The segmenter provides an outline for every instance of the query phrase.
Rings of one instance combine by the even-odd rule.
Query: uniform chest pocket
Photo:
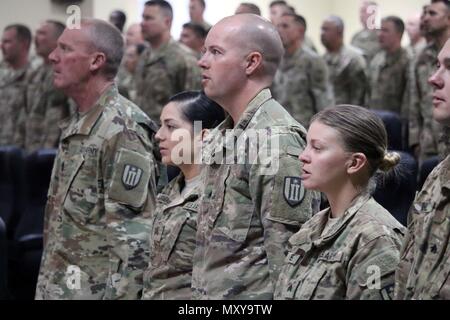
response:
[[[95,208],[98,204],[98,191],[97,168],[93,162],[85,160],[84,155],[76,155],[68,159],[64,160],[62,164],[64,168],[63,172],[67,172],[67,179],[64,183],[63,198],[63,206],[66,212],[76,221],[82,224],[86,224],[90,222],[94,219],[95,212]]]
[[[195,226],[193,227],[187,223],[196,213],[192,211],[181,208],[178,208],[169,219],[162,219],[162,217],[157,218],[158,220],[154,222],[154,225],[152,235],[151,260],[151,264],[156,267],[167,264],[171,256],[177,249],[177,243],[180,243],[182,247],[189,246],[189,238],[188,233],[194,239],[196,232]],[[193,255],[193,248],[191,253],[185,252],[186,254]],[[196,243],[192,241],[191,245]]]
[[[305,300],[309,300],[313,298],[315,293],[317,290],[321,281],[326,273],[326,268],[323,266],[319,266],[308,273],[307,276],[303,275],[298,278],[291,281],[288,285],[287,289],[284,296],[288,299]]]
[[[241,243],[245,241],[247,237],[254,212],[254,205],[250,198],[249,192],[248,179],[243,170],[233,168],[229,173],[225,182],[225,191],[222,197],[223,199],[221,213],[215,222],[215,228],[222,233],[236,242]]]

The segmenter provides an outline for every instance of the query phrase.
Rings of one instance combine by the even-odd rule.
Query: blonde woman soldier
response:
[[[322,191],[329,198],[330,208],[319,213],[301,227],[299,232],[290,238],[290,252],[287,257],[276,288],[276,299],[391,299],[393,295],[394,273],[398,261],[404,229],[387,211],[372,198],[369,191],[373,175],[379,170],[388,171],[397,165],[400,159],[398,154],[387,152],[387,135],[383,123],[376,115],[361,107],[342,105],[321,112],[314,117],[308,132],[306,150],[299,156],[304,165],[302,178],[305,188]]]

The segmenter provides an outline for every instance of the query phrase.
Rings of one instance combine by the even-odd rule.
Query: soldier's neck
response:
[[[93,108],[99,99],[110,86],[115,82],[106,80],[107,79],[94,81],[90,81],[81,85],[77,88],[75,88],[69,92],[66,92],[67,96],[68,96],[74,100],[77,106],[77,112],[84,113]]]
[[[149,41],[152,49],[156,50],[160,48],[164,45],[168,43],[170,40],[170,33],[165,33],[160,36],[150,39]]]
[[[439,51],[443,48],[446,42],[450,37],[450,29],[449,29],[445,32],[443,32],[439,35],[434,38],[433,41],[437,46]]]
[[[290,46],[286,48],[286,56],[290,56],[294,55],[297,50],[302,46],[303,42],[304,41],[299,41],[295,43],[294,43]]]
[[[8,61],[8,66],[12,68],[14,70],[19,70],[25,68],[29,62],[28,57],[28,55],[24,56],[18,56],[16,60],[9,62]]]
[[[361,194],[362,190],[353,186],[349,180],[347,183],[334,190],[325,193],[330,204],[331,214],[331,218],[339,218],[343,216],[354,200],[357,196]]]

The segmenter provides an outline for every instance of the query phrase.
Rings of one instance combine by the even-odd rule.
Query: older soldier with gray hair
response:
[[[54,86],[75,101],[78,110],[73,117],[61,123],[63,132],[53,170],[46,210],[44,229],[44,249],[36,295],[36,299],[140,299],[143,283],[143,272],[148,262],[148,217],[155,206],[155,162],[152,152],[153,147],[149,137],[151,122],[138,107],[119,95],[114,80],[121,62],[124,48],[123,39],[119,31],[108,23],[98,20],[82,20],[81,29],[66,29],[59,39],[57,47],[49,56],[54,69]]]
[[[322,23],[321,40],[328,52],[323,56],[328,66],[330,73],[330,80],[333,90],[336,104],[344,104],[363,105],[367,83],[367,78],[365,72],[366,65],[361,50],[344,45],[344,23],[340,17],[334,16],[330,16]]]
[[[274,286],[284,259],[285,246],[290,235],[309,219],[319,204],[318,195],[304,190],[300,177],[301,169],[298,156],[305,146],[305,129],[289,115],[283,107],[272,98],[270,87],[283,54],[283,46],[277,31],[269,21],[252,14],[241,14],[225,18],[212,28],[205,42],[206,51],[199,63],[203,71],[203,84],[206,95],[224,108],[230,115],[210,136],[203,152],[205,165],[203,176],[203,189],[199,211],[197,233],[197,246],[194,256],[192,285],[194,299],[273,299]]]

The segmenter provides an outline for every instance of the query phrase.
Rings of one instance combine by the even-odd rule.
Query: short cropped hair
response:
[[[396,30],[400,35],[404,35],[403,34],[405,30],[405,25],[402,19],[396,16],[389,16],[382,19],[383,22],[391,22],[393,23]]]
[[[208,32],[202,25],[195,23],[191,22],[183,24],[183,28],[184,28],[192,30],[198,38],[205,39],[207,36]]]
[[[50,24],[53,26],[54,30],[54,36],[55,38],[59,38],[62,34],[64,31],[66,27],[62,22],[54,20],[46,20],[46,23]]]
[[[145,3],[145,6],[157,6],[161,9],[163,14],[168,17],[171,19],[169,20],[173,20],[173,11],[172,7],[170,3],[164,0],[150,0]]]
[[[283,17],[286,16],[293,17],[295,22],[303,26],[306,32],[307,28],[307,24],[306,19],[302,16],[297,14],[289,13],[285,13],[282,15]]]
[[[4,31],[7,31],[12,29],[16,30],[17,38],[19,41],[27,43],[29,47],[31,44],[32,38],[32,34],[30,29],[26,26],[22,24],[13,24],[6,27],[5,27]]]

